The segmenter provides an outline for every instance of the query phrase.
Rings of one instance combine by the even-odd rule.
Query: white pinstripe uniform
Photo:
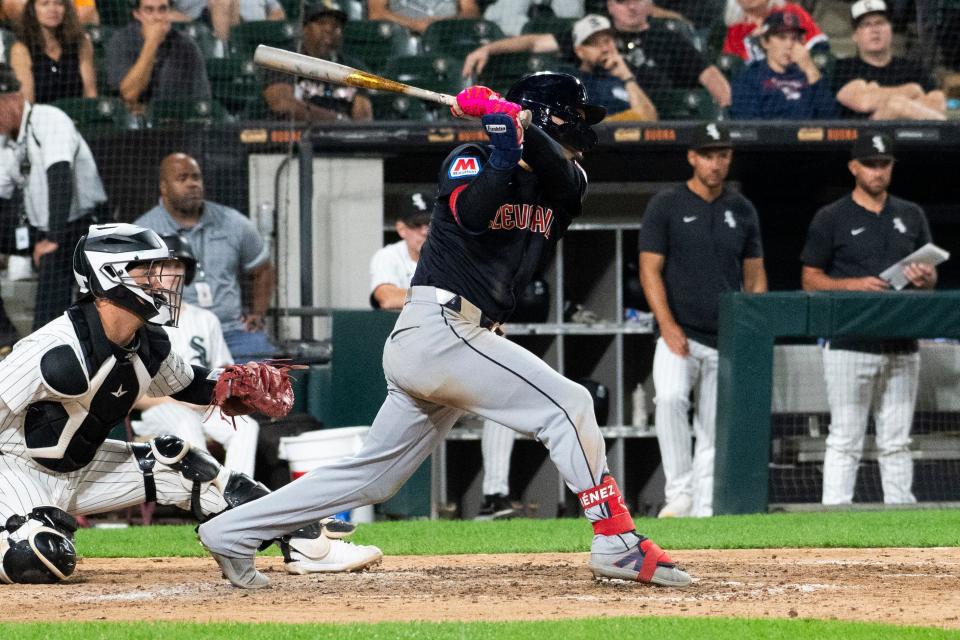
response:
[[[9,356],[0,363],[0,524],[11,516],[27,514],[36,506],[55,506],[75,516],[106,512],[140,504],[145,500],[144,477],[129,444],[108,439],[97,449],[89,463],[74,471],[56,472],[36,460],[60,460],[87,415],[90,404],[118,362],[115,355],[108,357],[89,380],[89,389],[81,395],[67,396],[52,390],[41,374],[41,358],[52,349],[64,345],[71,348],[80,362],[85,361],[81,343],[69,318],[65,314],[19,342]],[[120,400],[125,394],[167,396],[184,389],[193,380],[193,370],[172,350],[152,379],[136,352],[127,356],[137,373],[138,388],[119,388],[109,393]],[[55,446],[44,448],[28,447],[24,429],[25,417],[30,406],[42,402],[62,404],[70,418]],[[178,472],[159,463],[154,470],[157,501],[190,510],[192,484]],[[201,490],[201,506],[204,513],[216,513],[227,507],[220,490],[212,483],[205,483]]]
[[[206,409],[173,400],[169,400],[143,411],[140,420],[131,422],[134,432],[140,436],[175,435],[197,447],[206,449],[206,439],[212,439],[224,446],[226,453],[224,464],[227,468],[253,477],[259,430],[258,422],[248,416],[236,416],[236,430],[232,424],[216,415],[206,416]],[[184,302],[181,307],[178,327],[164,327],[171,341],[172,350],[179,354],[189,363],[208,368],[220,368],[234,363],[223,336],[220,323],[215,314],[197,306]]]
[[[516,435],[514,431],[492,420],[484,419],[481,443],[484,474],[482,484],[483,495],[509,495],[509,476],[511,457]],[[370,263],[371,293],[380,285],[389,284],[405,289],[410,287],[410,283],[416,269],[416,261],[410,258],[405,239],[383,247],[375,253]]]

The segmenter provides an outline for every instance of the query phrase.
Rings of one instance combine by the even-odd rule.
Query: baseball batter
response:
[[[698,126],[686,157],[694,172],[689,181],[654,197],[647,207],[639,237],[640,277],[646,298],[657,321],[658,334],[652,373],[656,395],[656,431],[664,470],[666,503],[659,513],[659,517],[712,516],[718,359],[717,340],[720,295],[728,291],[765,292],[767,287],[758,217],[753,205],[742,195],[724,186],[734,154],[728,129],[716,122]],[[695,401],[693,428],[695,447],[691,446],[689,411],[691,390]]]
[[[254,570],[254,554],[261,543],[331,513],[382,501],[393,495],[443,439],[459,417],[467,410],[543,442],[570,489],[576,492],[594,531],[590,564],[595,575],[684,587],[692,580],[651,540],[638,534],[614,479],[608,472],[603,439],[594,416],[592,397],[586,389],[559,374],[532,353],[496,333],[497,326],[508,319],[517,299],[551,245],[556,243],[580,211],[588,180],[576,160],[598,140],[591,126],[603,118],[604,110],[589,103],[583,87],[572,75],[542,72],[517,81],[504,100],[485,87],[472,87],[458,94],[455,114],[479,117],[491,145],[466,144],[455,149],[442,164],[430,231],[405,305],[384,347],[383,361],[389,391],[359,454],[316,470],[263,499],[221,514],[199,527],[201,541],[221,564],[228,563],[255,577],[231,580],[238,587],[259,587],[267,580]],[[533,123],[525,129],[520,123],[530,115]]]
[[[193,447],[206,450],[206,439],[211,439],[221,444],[225,450],[224,467],[253,477],[254,473],[259,430],[259,424],[251,416],[237,416],[230,421],[207,415],[207,408],[176,401],[169,397],[153,398],[145,396],[134,407],[141,410],[141,418],[130,423],[137,436],[153,436],[173,434],[190,443]],[[188,364],[211,368],[220,368],[234,363],[224,338],[220,321],[213,312],[183,301],[181,306],[178,326],[164,326],[172,347]],[[197,261],[187,239],[179,234],[162,238],[174,256],[185,264],[184,286],[190,286],[196,271]]]
[[[831,418],[824,459],[822,504],[851,504],[871,406],[875,407],[876,440],[884,503],[905,504],[917,502],[912,492],[913,465],[909,446],[919,374],[919,347],[915,340],[886,340],[834,339],[825,344],[823,351],[824,373]],[[819,210],[812,221],[801,257],[803,290],[888,291],[890,286],[877,275],[932,240],[926,216],[920,206],[888,194],[894,163],[893,141],[887,134],[863,132],[855,143],[848,167],[856,182],[852,193]],[[938,278],[934,267],[924,264],[910,264],[903,273],[915,288],[933,289]]]
[[[161,436],[141,445],[106,439],[110,429],[124,418],[141,395],[166,396],[196,404],[209,404],[217,377],[205,368],[187,365],[173,349],[161,325],[177,323],[185,268],[154,232],[131,224],[91,226],[74,253],[74,272],[84,297],[64,314],[21,341],[0,365],[0,523],[0,581],[7,583],[49,583],[64,580],[74,572],[77,558],[72,536],[77,526],[75,516],[105,512],[151,501],[179,506],[201,519],[269,493],[267,489],[247,476],[222,468],[214,458],[174,436]],[[380,560],[379,550],[327,539],[318,521],[280,540],[290,572],[301,573],[361,566]],[[230,563],[224,563],[223,572],[237,580],[238,574]]]

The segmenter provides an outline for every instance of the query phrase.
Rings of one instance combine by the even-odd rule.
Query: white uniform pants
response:
[[[509,475],[512,451],[516,434],[513,430],[491,420],[484,420],[481,444],[483,463],[483,477],[482,488],[484,496],[498,494],[506,496],[510,495],[509,484]]]
[[[911,491],[913,467],[909,446],[919,375],[919,354],[876,354],[826,348],[823,352],[824,373],[831,414],[831,420],[824,461],[822,502],[827,505],[850,504],[853,499],[857,473],[863,449],[870,408],[874,407],[876,438],[884,500],[888,504],[907,504],[917,502]]]
[[[689,356],[681,357],[670,351],[663,339],[659,338],[656,345],[652,375],[655,388],[655,425],[666,480],[665,491],[667,504],[688,500],[692,503],[691,515],[698,517],[711,516],[713,495],[718,351],[688,338]],[[695,408],[692,433],[696,439],[695,448],[691,444],[689,413],[691,390],[694,396]]]
[[[230,470],[246,474],[252,478],[254,473],[259,427],[258,422],[247,416],[236,416],[236,431],[229,420],[221,419],[218,410],[204,420],[206,412],[178,402],[166,402],[142,411],[141,420],[131,422],[132,429],[138,436],[153,437],[166,434],[176,435],[196,447],[207,450],[206,439],[211,439],[221,444],[226,452],[224,466]]]

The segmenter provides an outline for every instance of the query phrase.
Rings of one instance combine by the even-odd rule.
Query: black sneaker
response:
[[[478,520],[486,520],[509,519],[521,515],[520,511],[510,499],[510,497],[500,494],[494,495],[485,495],[483,503],[475,519]]]

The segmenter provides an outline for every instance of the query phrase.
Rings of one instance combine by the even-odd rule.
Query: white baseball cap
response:
[[[888,9],[886,3],[882,0],[859,0],[851,6],[851,17],[855,26],[861,18],[869,14],[876,13],[888,14]]]
[[[593,14],[588,14],[573,25],[573,43],[575,47],[581,45],[587,40],[594,35],[601,32],[608,31],[612,32],[613,29],[609,19],[601,15]]]

